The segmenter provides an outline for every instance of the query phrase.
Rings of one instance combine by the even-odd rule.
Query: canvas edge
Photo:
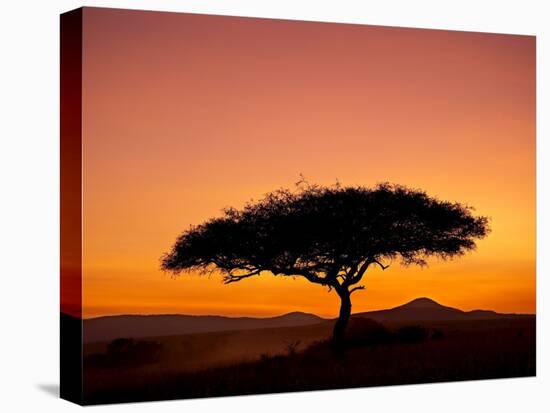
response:
[[[83,9],[79,8],[60,15],[60,229],[60,398],[83,405],[82,326],[82,51],[83,29]]]

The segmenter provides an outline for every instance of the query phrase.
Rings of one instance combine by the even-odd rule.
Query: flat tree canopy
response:
[[[385,183],[373,188],[305,185],[299,186],[296,191],[281,189],[268,194],[259,202],[246,204],[242,210],[231,208],[225,209],[221,217],[211,219],[182,233],[177,239],[171,251],[162,258],[162,268],[176,274],[188,270],[208,273],[216,269],[222,272],[226,284],[265,273],[280,276],[298,276],[336,290],[342,301],[339,324],[340,330],[334,334],[342,335],[351,311],[350,293],[364,287],[358,285],[369,266],[376,265],[384,269],[389,261],[398,260],[405,265],[425,265],[427,257],[434,256],[447,259],[462,255],[476,247],[475,240],[485,237],[489,231],[487,217],[473,215],[473,209],[455,202],[441,201],[428,195],[423,191]]]

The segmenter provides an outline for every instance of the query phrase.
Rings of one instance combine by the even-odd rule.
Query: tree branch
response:
[[[363,285],[359,285],[361,286],[357,286],[351,289],[349,293],[350,293],[350,295],[354,292],[358,290],[364,290],[365,288],[365,286]]]
[[[354,276],[357,271],[358,265],[360,263],[354,263],[349,269],[346,273],[346,277]]]
[[[224,284],[229,284],[235,282],[237,282],[243,279],[251,277],[260,274],[262,270],[258,269],[259,270],[256,270],[246,274],[236,275],[229,273],[225,276],[224,277]]]
[[[352,277],[347,278],[347,279],[345,283],[346,286],[350,286],[355,284],[361,280],[368,267],[373,261],[369,258],[367,258]]]
[[[389,265],[384,265],[378,260],[374,258],[367,258],[359,268],[354,276],[346,279],[344,285],[348,287],[357,283],[360,281],[370,265],[371,264],[376,264],[380,266],[382,270],[388,269]]]
[[[273,268],[269,270],[275,275],[279,274],[289,276],[302,276],[311,282],[323,285],[332,285],[325,279],[318,276],[312,272],[302,269],[294,267],[289,268]]]
[[[372,261],[372,262],[380,266],[382,270],[388,269],[389,265],[384,266],[382,263],[375,259],[373,260]]]

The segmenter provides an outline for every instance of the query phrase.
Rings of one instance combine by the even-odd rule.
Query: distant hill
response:
[[[108,316],[83,320],[84,343],[109,341],[121,337],[135,338],[215,332],[286,327],[296,327],[316,324],[327,320],[316,315],[300,312],[293,312],[279,316],[266,318],[238,317],[177,315],[132,315]]]
[[[110,341],[119,337],[133,338],[154,337],[232,331],[307,326],[325,322],[333,322],[313,314],[298,312],[293,312],[279,316],[266,318],[212,316],[174,315],[133,315],[107,316],[84,320],[83,328],[84,342],[86,343]],[[381,322],[454,321],[461,320],[489,320],[507,318],[529,317],[533,315],[511,314],[502,314],[487,310],[463,311],[455,308],[444,306],[428,298],[418,298],[408,303],[391,309],[356,313],[352,317],[368,318]]]
[[[411,301],[403,305],[390,309],[358,313],[352,315],[355,317],[369,318],[379,322],[390,321],[444,321],[467,320],[485,320],[507,318],[527,317],[532,315],[514,314],[503,314],[488,310],[483,310],[463,311],[455,308],[444,306],[429,298],[422,297]]]

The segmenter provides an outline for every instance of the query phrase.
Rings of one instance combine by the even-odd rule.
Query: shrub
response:
[[[286,348],[287,355],[290,357],[294,357],[297,353],[297,350],[301,343],[300,339],[299,341],[295,341],[287,343]]]
[[[390,341],[391,335],[389,331],[380,323],[370,319],[364,318],[351,318],[346,334],[346,345],[349,347],[372,346],[386,343]]]
[[[160,343],[152,341],[137,341],[133,339],[123,338],[117,338],[108,345],[106,357],[110,365],[118,365],[139,366],[139,365],[155,363],[159,360],[162,347]]]
[[[406,326],[400,328],[395,331],[394,336],[396,341],[404,343],[410,343],[422,341],[428,338],[428,332],[425,328],[418,326]]]
[[[444,333],[441,330],[435,329],[432,332],[431,339],[434,340],[439,340],[443,338],[444,337]]]

